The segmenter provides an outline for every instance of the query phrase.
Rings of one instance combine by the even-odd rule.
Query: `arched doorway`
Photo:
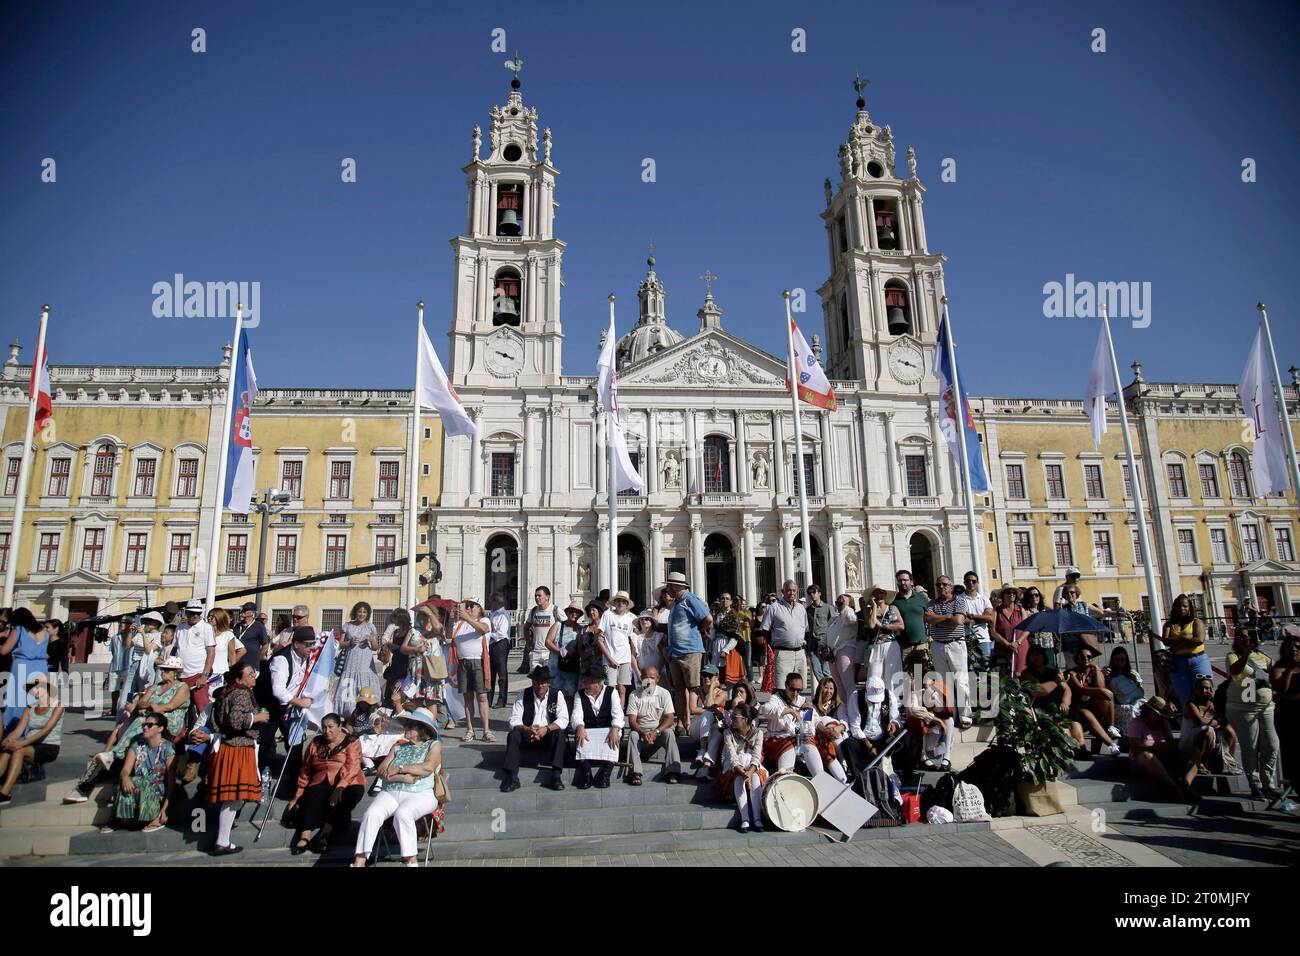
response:
[[[808,586],[812,583],[816,583],[822,588],[824,597],[826,596],[829,586],[826,576],[823,553],[818,538],[810,535],[812,543],[812,553],[811,557],[813,582],[804,581],[802,549],[802,534],[796,534],[793,546],[793,552],[795,571],[794,577],[799,587],[799,595],[805,594]]]
[[[617,549],[617,590],[625,590],[631,596],[634,607],[641,608],[646,607],[648,594],[645,570],[645,555],[644,546],[636,536],[629,534],[618,535]]]
[[[917,532],[910,538],[910,568],[914,584],[919,587],[924,588],[927,593],[932,596],[936,595],[934,580],[935,576],[934,545],[930,538],[922,532]]]
[[[716,599],[724,592],[734,594],[736,590],[736,564],[733,547],[729,539],[724,535],[715,533],[706,537],[704,544],[705,588],[704,598],[710,602]]]
[[[485,576],[486,590],[481,599],[486,603],[493,592],[499,592],[504,596],[508,610],[515,610],[519,609],[519,573],[518,546],[510,535],[498,534],[488,539],[485,551]]]

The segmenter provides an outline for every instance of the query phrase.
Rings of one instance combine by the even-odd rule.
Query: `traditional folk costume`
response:
[[[595,784],[600,787],[608,787],[613,764],[617,762],[619,756],[617,743],[612,749],[607,743],[610,728],[621,730],[626,726],[626,718],[616,689],[604,686],[594,699],[584,689],[577,696],[572,715],[573,728],[584,727],[587,735],[585,743],[579,744],[576,754],[578,769],[576,784],[580,789],[590,785],[593,768],[596,772]]]
[[[797,759],[801,758],[813,777],[834,765],[838,766],[834,742],[824,733],[817,733],[817,727],[835,719],[815,715],[807,698],[800,696],[791,704],[782,693],[773,695],[761,708],[760,713],[768,718],[768,730],[763,743],[763,763],[770,769],[780,770],[793,769]],[[802,719],[782,713],[788,707],[803,712]],[[837,779],[844,772],[841,767]]]
[[[762,790],[768,780],[768,772],[762,765],[764,750],[764,734],[757,726],[751,726],[749,736],[743,736],[732,728],[721,733],[721,773],[713,780],[713,790],[724,800],[729,794],[734,797],[738,807],[742,830],[747,828],[752,824],[758,830],[762,829],[760,802]],[[752,766],[756,771],[747,777],[744,771]]]

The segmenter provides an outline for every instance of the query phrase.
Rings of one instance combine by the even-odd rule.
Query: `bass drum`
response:
[[[781,770],[772,775],[762,793],[762,808],[765,820],[778,829],[788,832],[799,832],[810,826],[819,813],[818,794],[809,780],[792,770]]]

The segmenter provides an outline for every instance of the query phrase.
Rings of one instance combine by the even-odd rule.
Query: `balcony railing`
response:
[[[826,501],[825,496],[813,496],[811,495],[806,498],[809,509],[814,509],[824,507]],[[799,501],[798,496],[792,496],[786,499],[788,505],[794,507],[798,507]]]
[[[616,497],[617,504],[620,509],[638,509],[646,507],[648,500],[646,496],[638,495],[631,495],[623,493],[619,493]]]
[[[522,506],[522,497],[484,497],[481,502],[481,506],[486,509],[501,510],[520,510]]]
[[[690,495],[689,500],[691,505],[710,507],[740,507],[746,504],[747,496],[740,493],[713,492],[715,493],[697,493]]]
[[[933,496],[922,497],[914,496],[905,496],[904,501],[905,507],[914,508],[938,508],[940,505],[940,498]]]

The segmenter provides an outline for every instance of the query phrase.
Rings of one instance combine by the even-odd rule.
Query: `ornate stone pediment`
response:
[[[643,384],[727,388],[755,386],[785,386],[784,366],[779,360],[719,330],[698,335],[654,356],[639,367],[630,368],[620,374],[619,387]]]

